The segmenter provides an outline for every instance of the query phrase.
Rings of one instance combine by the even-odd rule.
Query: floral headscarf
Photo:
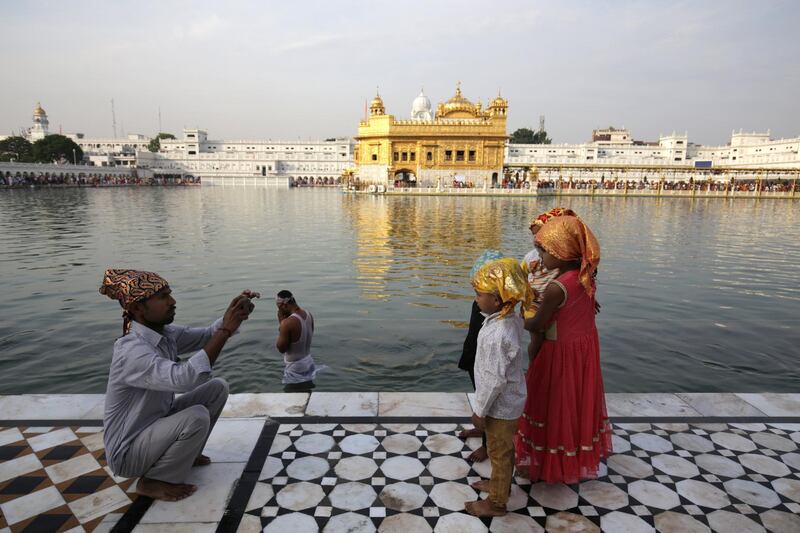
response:
[[[574,211],[568,208],[558,207],[542,213],[530,221],[530,226],[542,226],[551,219],[562,216],[573,216],[577,217],[577,215]]]

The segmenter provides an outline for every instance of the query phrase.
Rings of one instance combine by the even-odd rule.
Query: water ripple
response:
[[[475,257],[489,247],[520,257],[532,246],[526,223],[535,215],[556,205],[557,199],[352,197],[329,191],[205,187],[186,189],[131,189],[17,190],[0,192],[0,394],[104,391],[113,340],[120,334],[120,308],[96,292],[104,269],[113,266],[154,270],[169,278],[178,302],[179,321],[204,325],[223,312],[232,295],[250,287],[270,295],[284,288],[292,289],[317,318],[314,357],[331,368],[318,379],[318,390],[468,390],[470,380],[456,368],[473,295],[466,276]],[[800,372],[795,363],[800,355],[800,288],[797,284],[800,255],[800,212],[795,205],[758,200],[579,198],[569,202],[596,232],[603,249],[598,296],[604,308],[598,318],[606,383],[608,391],[795,391]],[[230,381],[234,392],[281,390],[282,359],[273,348],[277,326],[273,305],[266,297],[218,362],[218,373]]]

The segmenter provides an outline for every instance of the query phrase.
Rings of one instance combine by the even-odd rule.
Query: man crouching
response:
[[[196,486],[184,483],[192,466],[208,465],[211,459],[201,454],[207,439],[227,400],[229,385],[221,378],[211,378],[211,370],[225,344],[254,309],[250,299],[260,295],[247,290],[233,300],[222,317],[206,328],[193,328],[174,324],[176,302],[167,281],[154,273],[132,270],[109,269],[105,273],[100,293],[117,300],[123,308],[123,335],[115,343],[105,400],[104,441],[108,465],[116,475],[130,478],[139,476],[138,493],[158,500],[175,501],[188,497],[196,491]],[[195,352],[186,362],[180,362],[177,355]],[[184,393],[175,400],[175,392]]]

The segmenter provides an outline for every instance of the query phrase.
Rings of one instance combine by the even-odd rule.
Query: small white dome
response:
[[[411,115],[412,119],[431,120],[433,117],[431,110],[432,105],[430,99],[421,91],[419,95],[413,100]]]

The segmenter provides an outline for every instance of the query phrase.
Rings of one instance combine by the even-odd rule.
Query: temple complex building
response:
[[[354,144],[351,138],[331,138],[323,140],[216,140],[209,138],[206,131],[198,128],[185,128],[180,139],[161,139],[159,152],[137,151],[137,165],[163,174],[184,173],[202,177],[204,183],[225,183],[239,178],[252,182],[276,185],[289,185],[300,180],[326,180],[331,183],[340,178],[346,169],[352,166]]]
[[[379,94],[372,100],[367,117],[359,123],[355,156],[356,177],[363,183],[392,187],[423,186],[432,186],[460,181],[477,184],[496,183],[502,174],[507,133],[506,129],[508,101],[498,95],[485,109],[480,102],[474,103],[464,97],[459,84],[453,97],[437,106],[436,113],[432,112],[430,100],[423,92],[413,101],[410,119],[399,119],[388,113]]]

